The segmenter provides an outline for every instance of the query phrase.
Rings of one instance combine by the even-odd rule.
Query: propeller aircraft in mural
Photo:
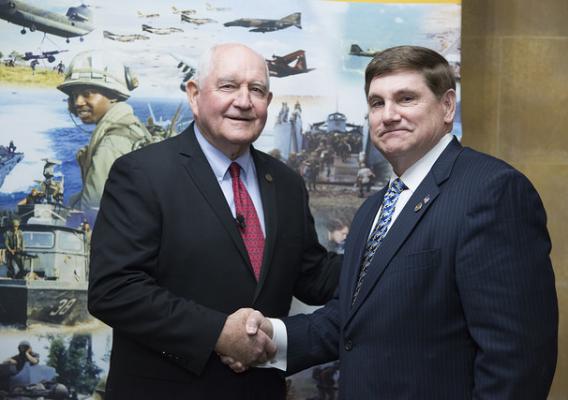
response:
[[[273,55],[271,60],[266,60],[269,71],[271,77],[283,77],[310,72],[316,68],[309,68],[308,69],[304,50],[298,50],[283,56]]]
[[[352,44],[350,48],[350,50],[349,55],[360,56],[368,57],[372,57],[379,51],[377,50],[369,49],[365,51],[357,44]]]
[[[22,26],[21,33],[25,34],[27,29],[32,32],[37,31],[43,32],[46,34],[51,34],[65,38],[69,43],[69,38],[78,37],[83,40],[82,36],[87,34],[94,30],[93,18],[92,13],[88,6],[83,4],[76,7],[70,7],[65,15],[59,14],[48,10],[44,8],[34,6],[23,0],[0,0],[0,19]]]

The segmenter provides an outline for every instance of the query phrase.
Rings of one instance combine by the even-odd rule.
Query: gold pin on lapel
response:
[[[414,212],[416,212],[420,211],[423,207],[423,206],[427,204],[431,199],[430,195],[429,194],[425,196],[424,199],[415,205]]]
[[[271,174],[267,173],[265,174],[265,178],[268,182],[272,182],[273,180],[273,178]]]

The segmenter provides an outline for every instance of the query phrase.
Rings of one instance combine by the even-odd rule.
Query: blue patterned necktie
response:
[[[397,177],[391,184],[383,199],[383,203],[381,213],[378,221],[372,233],[369,237],[362,260],[361,267],[357,283],[352,300],[352,305],[354,304],[362,286],[363,281],[367,273],[368,268],[372,261],[374,255],[382,242],[386,236],[387,230],[390,224],[395,207],[397,201],[401,192],[407,188],[405,184]]]

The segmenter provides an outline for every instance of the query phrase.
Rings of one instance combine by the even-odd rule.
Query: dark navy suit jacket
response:
[[[350,306],[363,252],[373,220],[382,202],[384,190],[369,198],[356,213],[348,239],[338,292],[326,306],[309,316],[296,316],[285,320],[288,332],[288,363],[290,372],[340,357],[340,399],[446,400],[479,399],[537,400],[546,399],[556,366],[558,313],[553,271],[549,257],[551,245],[547,231],[545,211],[537,193],[526,177],[502,161],[463,147],[454,139],[444,151],[397,218],[373,260],[356,303]]]

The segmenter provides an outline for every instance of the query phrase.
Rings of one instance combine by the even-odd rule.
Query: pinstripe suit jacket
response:
[[[290,372],[340,357],[340,399],[408,399],[433,400],[488,399],[533,400],[546,399],[556,366],[558,313],[553,271],[549,257],[551,245],[546,227],[546,217],[540,197],[526,177],[502,161],[463,147],[454,139],[443,152],[398,217],[374,258],[356,303],[350,306],[361,259],[374,216],[381,205],[384,190],[369,198],[356,213],[347,243],[338,292],[326,306],[310,316],[295,316],[285,320],[288,332],[288,360]]]

